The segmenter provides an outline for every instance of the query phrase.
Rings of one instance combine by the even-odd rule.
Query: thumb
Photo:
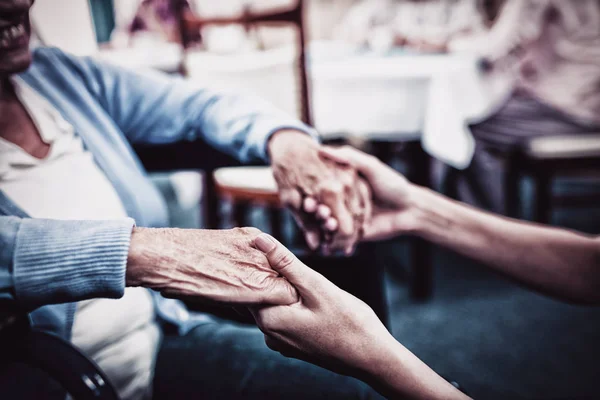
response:
[[[257,249],[265,254],[271,267],[289,281],[298,291],[302,297],[310,296],[311,291],[320,286],[321,279],[325,279],[321,275],[304,264],[289,250],[274,238],[268,234],[262,233],[254,239],[254,245]]]
[[[370,182],[375,180],[379,171],[378,166],[379,160],[373,156],[358,150],[350,146],[336,147],[322,146],[319,150],[319,155],[324,158],[331,160],[340,164],[347,165],[354,168]]]
[[[353,167],[364,173],[370,169],[371,161],[371,156],[356,149],[350,146],[335,147],[327,146],[321,146],[319,150],[319,155],[322,157],[327,158],[338,163],[348,165]]]

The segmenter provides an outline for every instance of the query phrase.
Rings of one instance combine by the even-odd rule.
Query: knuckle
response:
[[[359,300],[356,304],[352,307],[354,316],[361,326],[369,325],[373,322],[374,312],[365,302]]]
[[[290,265],[295,261],[295,257],[289,250],[285,249],[277,249],[276,252],[273,256],[276,266],[277,264],[280,268],[284,268]]]
[[[365,157],[367,161],[372,162],[376,162],[381,163],[380,159],[375,156],[371,154],[365,154]]]
[[[258,235],[262,232],[257,228],[253,227],[246,227],[242,228],[239,229],[241,229],[241,233],[247,236],[253,236]]]
[[[342,194],[344,190],[344,185],[339,181],[333,181],[335,182],[331,182],[326,186],[323,189],[324,194],[328,195],[332,195],[336,196]]]
[[[231,228],[230,232],[235,235],[242,235],[244,231],[242,230],[245,228],[238,227],[234,227],[232,228]]]

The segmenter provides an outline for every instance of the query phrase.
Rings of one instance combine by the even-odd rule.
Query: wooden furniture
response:
[[[241,15],[231,17],[209,18],[202,18],[194,14],[187,6],[185,1],[173,0],[176,2],[182,43],[184,50],[181,68],[182,72],[187,73],[186,62],[189,48],[193,46],[192,38],[197,37],[199,32],[202,27],[234,24],[244,26],[247,30],[257,25],[278,26],[293,26],[297,33],[297,58],[296,73],[299,89],[298,94],[301,120],[310,126],[312,122],[311,114],[308,75],[306,65],[306,50],[303,0],[295,0],[291,6],[271,9],[266,11],[251,11],[247,6]],[[206,210],[210,228],[218,228],[220,224],[218,217],[218,200],[216,196],[225,197],[231,201],[234,222],[238,227],[245,224],[244,217],[250,203],[257,202],[268,207],[272,223],[272,232],[279,237],[281,224],[280,209],[276,188],[271,186],[263,190],[248,191],[242,186],[236,186],[230,182],[261,182],[264,175],[270,176],[269,170],[265,168],[239,169],[228,169],[224,171],[207,171],[205,179],[207,184],[205,187],[208,204]],[[229,180],[229,185],[218,181],[218,177]]]
[[[522,178],[529,177],[533,180],[534,194],[532,209],[532,220],[539,223],[550,224],[553,208],[566,207],[597,206],[600,202],[600,194],[557,195],[553,193],[552,185],[556,177],[600,177],[600,133],[592,133],[577,135],[555,135],[531,138],[510,146],[496,142],[489,138],[482,139],[482,143],[492,150],[493,155],[503,160],[505,166],[504,183],[504,195],[505,215],[520,219],[522,202],[520,189]],[[449,189],[444,192],[452,197],[456,197],[456,178],[460,172],[454,170],[448,175],[446,185]],[[475,195],[484,207],[490,206],[488,198],[482,189],[470,183]]]
[[[406,167],[406,177],[414,184],[425,187],[431,187],[431,157],[422,149],[420,138],[394,142],[373,139],[369,143],[371,153],[388,165],[393,165],[397,159],[401,160]],[[433,295],[433,247],[427,240],[411,236],[409,252],[410,256],[408,276],[410,295],[413,300],[420,301],[428,300]]]
[[[186,61],[189,49],[193,47],[191,38],[197,37],[199,29],[209,26],[235,24],[244,26],[247,30],[252,27],[261,25],[292,26],[297,32],[296,55],[297,62],[295,68],[301,119],[307,124],[312,125],[310,79],[306,63],[306,54],[305,27],[303,15],[303,1],[294,1],[291,6],[263,11],[251,11],[248,7],[239,15],[231,17],[203,18],[197,16],[182,2],[178,2],[178,11],[184,55],[181,70],[187,74]],[[227,199],[231,205],[234,225],[243,226],[249,224],[246,219],[248,212],[253,205],[264,207],[269,215],[269,229],[277,238],[282,236],[282,213],[275,186],[270,183],[260,188],[260,182],[264,182],[264,176],[270,174],[269,170],[260,168],[244,169],[233,168],[220,171],[207,171],[205,189],[208,206],[205,208],[210,227],[215,228],[221,225],[218,215],[218,198]],[[431,249],[424,241],[415,240],[412,247],[411,270],[411,292],[414,299],[427,299],[432,292],[431,259]],[[421,184],[428,185],[428,165],[429,159],[421,149],[417,138],[406,146],[420,150],[409,159],[417,164],[414,169],[417,179]],[[252,182],[259,182],[258,186]]]
[[[533,206],[533,221],[547,224],[551,222],[551,211],[556,207],[597,206],[600,202],[600,195],[597,194],[555,196],[552,191],[552,183],[556,177],[565,176],[590,176],[600,177],[600,133],[586,135],[561,135],[541,137],[530,139],[517,148],[506,151],[498,151],[498,155],[506,160],[505,191],[505,201],[507,215],[516,218],[520,216],[520,184],[522,176],[529,176],[533,179],[535,190],[535,196]]]
[[[200,29],[207,26],[230,25],[243,25],[247,30],[251,27],[260,25],[273,26],[293,26],[297,32],[298,46],[296,71],[299,80],[300,112],[302,121],[308,124],[312,123],[309,101],[309,88],[306,64],[306,46],[305,39],[306,35],[303,15],[304,9],[304,0],[294,0],[293,6],[277,8],[265,11],[251,11],[247,6],[241,15],[230,17],[202,18],[196,15],[187,7],[185,1],[172,0],[176,2],[182,43],[184,51],[181,68],[182,72],[186,73],[186,58],[188,49],[193,45],[191,38],[196,37]]]
[[[303,14],[303,0],[296,1],[291,7],[273,9],[268,11],[253,12],[246,8],[242,14],[234,17],[212,18],[202,18],[196,15],[190,10],[185,1],[174,0],[179,21],[181,40],[184,52],[180,69],[184,76],[188,74],[186,61],[189,49],[194,45],[193,38],[197,37],[201,28],[208,26],[238,24],[247,28],[258,25],[286,26],[290,25],[296,27],[298,39],[298,55],[297,70],[299,93],[300,114],[304,123],[311,124],[311,113],[309,101],[309,90],[305,51],[305,32]],[[204,187],[205,195],[205,216],[209,228],[216,228],[220,227],[218,195],[228,195],[232,200],[233,213],[238,221],[247,209],[246,205],[251,199],[238,191],[237,196],[230,196],[230,193],[224,193],[222,185],[220,187],[215,183],[214,170],[209,169],[205,171]],[[269,214],[275,218],[277,211],[273,211]]]

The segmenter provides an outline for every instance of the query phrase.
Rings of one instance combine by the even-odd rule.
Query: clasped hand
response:
[[[282,131],[277,133],[269,141],[269,151],[274,177],[278,185],[281,202],[291,209],[299,225],[303,229],[308,246],[315,251],[319,247],[326,253],[342,251],[349,255],[362,237],[364,224],[371,218],[371,199],[367,183],[359,177],[355,168],[323,157],[318,152],[323,148],[306,134],[292,131]]]
[[[188,298],[193,300],[230,305],[277,304],[290,304],[297,301],[298,296],[294,287],[276,271],[272,269],[264,255],[253,246],[253,241],[261,232],[254,228],[236,228],[228,230],[199,230],[134,228],[128,258],[126,276],[127,286],[143,286],[159,291],[167,297]]]

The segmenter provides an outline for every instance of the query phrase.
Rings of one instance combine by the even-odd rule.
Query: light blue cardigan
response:
[[[124,293],[126,261],[133,222],[139,226],[166,226],[167,212],[162,198],[150,181],[131,148],[130,143],[169,143],[184,140],[202,140],[247,162],[267,159],[266,143],[271,133],[284,128],[296,129],[317,136],[312,129],[258,99],[217,93],[208,89],[195,87],[191,82],[155,73],[136,73],[101,63],[89,58],[77,58],[51,48],[34,49],[32,66],[19,77],[50,102],[74,128],[116,190],[130,218],[116,221],[61,221],[29,218],[0,191],[0,300],[10,302],[29,312],[34,326],[69,339],[75,308],[75,302],[96,297],[120,298]],[[181,303],[155,295],[158,316],[176,324],[182,334],[204,317],[189,314]]]

